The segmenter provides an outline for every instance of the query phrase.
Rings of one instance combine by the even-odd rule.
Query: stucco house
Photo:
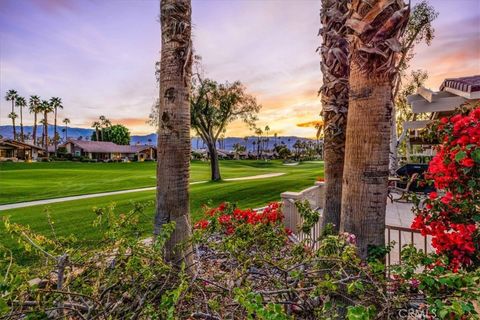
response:
[[[142,161],[148,159],[152,160],[156,158],[156,147],[149,145],[118,145],[112,142],[96,141],[70,140],[63,144],[68,153],[75,157],[80,157],[80,156],[101,161],[116,160],[123,160],[125,159]]]
[[[31,144],[10,139],[0,139],[0,161],[5,161],[9,160],[16,161],[20,160],[23,161],[27,161],[31,160],[36,161],[39,155],[43,150],[42,148]]]

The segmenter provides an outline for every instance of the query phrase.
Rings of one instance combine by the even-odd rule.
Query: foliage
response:
[[[178,300],[185,274],[182,270],[175,270],[163,261],[163,248],[173,229],[173,224],[166,225],[156,240],[140,240],[138,220],[147,204],[135,203],[129,212],[118,214],[113,206],[93,209],[97,217],[92,227],[102,234],[102,239],[94,249],[81,249],[75,236],[61,237],[56,235],[53,221],[50,221],[53,234],[51,239],[33,232],[27,227],[5,221],[8,232],[18,240],[25,250],[34,251],[46,259],[44,265],[32,270],[21,267],[10,261],[1,280],[0,313],[10,319],[23,319],[26,314],[30,317],[73,318],[91,319],[97,317],[116,319],[121,318],[148,318],[148,313],[154,313],[162,318],[173,319],[171,310]],[[162,301],[159,305],[158,298]]]
[[[99,141],[109,141],[119,145],[130,145],[130,132],[128,128],[120,124],[115,124],[117,125],[112,125],[102,129],[102,133],[99,137]],[[96,141],[97,137],[96,132],[93,132],[91,138],[92,141]]]
[[[217,141],[222,133],[224,134],[228,124],[235,120],[240,119],[252,128],[257,118],[257,114],[261,107],[252,95],[247,94],[245,86],[238,81],[231,83],[220,84],[213,80],[207,79],[202,79],[198,74],[192,78],[192,93],[190,98],[191,120],[191,126],[207,145],[210,153],[211,160],[212,180],[220,180],[219,166],[218,168]]]
[[[478,210],[480,204],[480,106],[470,112],[456,115],[449,118],[443,118],[433,124],[430,130],[430,136],[435,137],[441,143],[434,158],[430,163],[426,177],[432,180],[437,192],[431,192],[424,208],[419,208],[412,227],[421,231],[423,235],[432,235],[432,245],[438,253],[444,255],[448,258],[446,264],[456,272],[459,268],[474,269],[480,267],[480,216]]]
[[[430,115],[422,114],[413,114],[411,107],[407,100],[407,97],[416,93],[418,88],[422,87],[425,83],[428,78],[428,73],[424,70],[412,70],[406,82],[405,82],[395,100],[396,115],[397,133],[401,135],[403,128],[403,123],[407,121],[423,120],[427,120]]]
[[[373,319],[381,314],[392,312],[398,300],[389,298],[384,292],[385,279],[382,271],[376,271],[368,265],[362,264],[356,253],[353,236],[347,234],[337,235],[327,234],[321,239],[315,239],[318,246],[312,246],[311,242],[298,242],[291,232],[283,227],[281,210],[275,202],[269,205],[263,210],[256,211],[249,209],[243,210],[230,203],[223,203],[216,208],[205,207],[205,218],[195,225],[194,242],[198,244],[200,254],[207,257],[199,272],[199,277],[206,282],[204,291],[211,305],[222,305],[223,308],[209,311],[211,315],[218,318],[249,319],[342,319],[348,315],[348,319]],[[227,307],[232,305],[232,300],[240,304],[244,309]],[[215,262],[216,258],[223,262],[219,265]],[[212,290],[217,293],[212,295]]]
[[[447,257],[435,254],[427,254],[418,250],[412,246],[406,246],[402,251],[402,264],[392,268],[391,273],[392,281],[391,290],[397,294],[412,297],[419,307],[415,310],[415,314],[421,315],[423,319],[431,318],[440,319],[479,319],[480,275],[480,269],[469,271],[461,269],[457,271],[453,271],[445,267],[448,261]]]

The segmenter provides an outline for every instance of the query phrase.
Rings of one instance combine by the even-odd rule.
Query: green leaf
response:
[[[459,162],[464,159],[467,155],[465,151],[461,151],[457,153],[455,157],[455,161]]]
[[[471,157],[476,163],[480,163],[480,148],[478,148],[471,153]]]

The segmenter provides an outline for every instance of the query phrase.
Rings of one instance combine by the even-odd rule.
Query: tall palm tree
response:
[[[10,90],[8,90],[5,97],[6,101],[11,101],[11,113],[16,113],[14,112],[15,100],[17,99],[18,95],[17,91],[16,91],[12,89]],[[14,119],[17,117],[13,118],[11,118],[12,120],[13,131],[14,133],[13,139],[16,140],[16,134],[15,123]]]
[[[20,140],[23,141],[24,141],[23,119],[23,108],[27,106],[27,105],[26,101],[24,97],[19,96],[17,98],[16,97],[15,106],[19,108],[20,110],[20,129],[21,127],[20,136]]]
[[[37,144],[36,136],[37,134],[37,116],[39,112],[41,112],[40,108],[41,102],[40,97],[36,95],[31,95],[29,101],[29,112],[34,114],[34,120],[32,136],[33,142],[36,146]]]
[[[58,138],[57,129],[57,109],[63,109],[62,101],[61,98],[56,97],[52,97],[50,100],[50,104],[51,104],[54,110],[54,139],[55,155],[57,155]]]
[[[104,116],[102,114],[99,118],[101,126],[101,140],[104,141],[104,135],[105,129],[111,126],[111,121]]]
[[[71,122],[69,118],[64,118],[62,122],[65,124],[65,141],[69,140],[68,139],[68,124],[70,124],[70,122]]]
[[[268,133],[269,135],[270,128],[267,124],[264,129],[266,134],[266,140],[265,138],[266,146],[267,151],[269,147],[268,142],[269,144],[269,137]]]
[[[370,247],[385,246],[385,218],[388,177],[390,125],[392,111],[392,82],[395,71],[395,60],[400,49],[399,40],[408,21],[409,9],[402,1],[362,0],[353,0],[351,6],[352,13],[346,23],[355,33],[350,38],[350,73],[349,80],[350,86],[348,120],[343,180],[341,220],[340,230],[356,234],[360,257],[366,258]]]
[[[183,260],[188,267],[192,262],[192,256],[188,254],[189,248],[176,248],[178,244],[187,239],[191,233],[191,229],[189,213],[189,170],[191,146],[190,141],[190,107],[189,103],[191,91],[192,59],[191,24],[191,0],[161,0],[160,7],[161,40],[160,85],[159,123],[158,134],[157,189],[157,202],[154,226],[154,234],[158,235],[166,223],[175,222],[175,228],[166,246],[166,259],[177,263]]]
[[[345,137],[347,122],[348,100],[348,76],[349,72],[348,57],[347,27],[345,25],[348,9],[347,5],[351,0],[322,0],[322,6],[320,17],[322,28],[320,32],[323,42],[319,49],[321,54],[321,69],[323,76],[323,84],[320,89],[322,105],[322,114],[324,121],[324,175],[326,183],[325,188],[325,196],[322,226],[324,227],[331,223],[338,232],[340,224],[342,189],[345,147]],[[321,131],[317,130],[317,141]]]
[[[47,159],[49,158],[48,147],[49,142],[48,141],[48,113],[54,112],[54,108],[50,102],[44,99],[41,103],[41,113],[42,111],[44,116],[43,119],[43,128],[44,126],[43,133],[43,147],[44,147]]]
[[[99,121],[95,121],[94,123],[93,121],[92,128],[93,128],[95,129],[95,133],[96,141],[100,141],[99,138],[99,130],[101,127],[101,123]]]
[[[12,119],[12,121],[13,127],[12,125],[13,131],[13,136],[15,140],[16,134],[15,120],[18,116],[15,112],[11,112],[8,116],[8,118]]]

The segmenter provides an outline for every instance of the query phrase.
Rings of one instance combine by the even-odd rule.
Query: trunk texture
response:
[[[397,133],[397,129],[395,113],[395,107],[393,103],[392,105],[392,114],[391,123],[390,140],[389,153],[390,151],[389,158],[389,174],[393,176],[396,175],[396,171],[398,166],[397,149],[397,139],[398,141]]]
[[[385,213],[386,209],[392,110],[392,83],[395,73],[396,54],[400,51],[399,39],[408,21],[409,9],[400,1],[388,1],[352,0],[352,12],[346,24],[354,31],[355,36],[350,38],[350,72],[349,81],[350,85],[348,121],[342,194],[341,231],[356,234],[359,254],[362,259],[367,259],[369,247],[385,246]]]
[[[57,156],[57,147],[58,143],[57,134],[57,108],[55,108],[54,115],[54,138],[55,156]]]
[[[21,134],[20,139],[23,143],[24,139],[24,135],[23,120],[23,110],[22,112],[23,107],[20,106],[20,122]]]
[[[215,143],[211,143],[207,142],[207,146],[209,151],[210,156],[211,174],[211,180],[213,181],[217,181],[221,180],[221,178],[219,166],[218,153],[215,147]]]
[[[16,133],[16,129],[15,120],[13,117],[12,119],[13,135],[13,139],[16,140],[16,135],[17,137]]]
[[[350,75],[350,97],[346,143],[346,153],[343,180],[341,230],[351,233],[356,234],[360,256],[366,259],[368,246],[377,246],[384,245],[385,219],[386,201],[387,197],[391,104],[391,88],[389,79],[381,75],[375,77],[371,74],[364,73],[359,66],[353,63]],[[355,96],[356,92],[369,92],[368,96],[362,97]]]
[[[339,231],[340,223],[343,173],[345,149],[345,137],[347,122],[348,100],[348,76],[349,72],[348,59],[348,43],[345,38],[347,31],[345,24],[348,10],[347,6],[348,0],[322,0],[321,21],[322,25],[321,34],[323,41],[321,49],[322,62],[321,67],[323,78],[323,85],[320,90],[322,99],[322,115],[324,119],[324,173],[326,184],[324,209],[322,223],[322,228],[329,224],[333,224],[336,231]]]
[[[44,114],[44,140],[45,138],[44,147],[47,159],[49,159],[48,144],[48,116],[46,111]]]
[[[34,145],[37,145],[36,137],[37,131],[37,114],[35,111],[34,116],[34,118],[33,133],[32,132],[33,136],[33,141]]]
[[[154,229],[154,234],[158,235],[164,224],[172,221],[175,222],[175,229],[166,246],[166,259],[178,265],[183,261],[189,267],[193,261],[189,248],[177,246],[190,237],[191,231],[189,212],[189,187],[190,141],[190,107],[189,103],[191,71],[191,0],[162,0],[160,9],[162,42],[160,74],[160,95],[158,141],[157,190],[157,202]]]

